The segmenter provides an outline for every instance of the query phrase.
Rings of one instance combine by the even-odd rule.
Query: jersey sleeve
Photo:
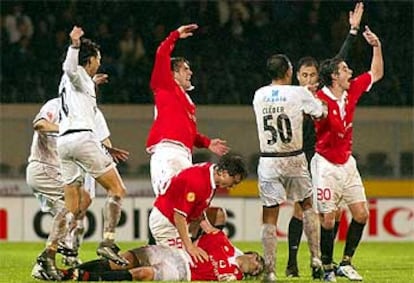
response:
[[[110,136],[110,132],[105,119],[102,112],[97,108],[96,109],[95,119],[96,127],[96,134],[100,142],[104,140]]]
[[[58,97],[54,99],[50,100],[43,105],[40,110],[35,117],[33,121],[33,125],[34,124],[38,121],[43,119],[49,122],[54,123],[58,123],[59,117],[59,112],[60,106]]]
[[[368,92],[372,86],[372,76],[370,72],[366,72],[358,76],[354,79],[351,82],[350,87],[348,91],[349,94],[353,96],[353,100],[357,101],[362,95],[364,92]]]
[[[70,46],[67,51],[65,60],[62,67],[63,71],[67,74],[71,82],[76,86],[76,83],[79,79],[79,75],[77,71],[79,59],[78,60],[79,52],[80,48],[74,48]]]
[[[211,139],[204,135],[198,132],[196,135],[194,145],[199,148],[208,148],[210,144],[211,140]]]
[[[356,35],[349,33],[348,34],[346,38],[341,47],[341,48],[336,56],[337,57],[342,58],[346,63],[347,61],[347,64],[350,59],[350,50],[356,39]]]
[[[172,75],[170,66],[171,62],[171,53],[175,46],[175,42],[179,39],[179,31],[172,31],[169,35],[160,45],[157,50],[156,55],[154,66],[151,77],[150,84],[151,89],[154,91],[158,88],[169,88],[174,86],[174,80]]]
[[[303,112],[315,118],[319,118],[323,116],[326,116],[327,112],[327,107],[318,99],[313,96],[311,92],[304,87],[302,89],[302,98]]]

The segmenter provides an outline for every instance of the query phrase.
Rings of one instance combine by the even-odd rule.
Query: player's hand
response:
[[[217,139],[212,139],[208,148],[209,150],[219,156],[221,156],[229,152],[230,148],[227,146],[227,142],[225,140]]]
[[[71,40],[74,47],[80,47],[80,39],[84,34],[84,32],[82,28],[77,26],[74,26],[72,30],[69,35],[70,35]]]
[[[129,152],[125,150],[116,148],[114,147],[106,147],[109,153],[112,157],[116,163],[118,163],[122,161],[124,162],[128,160],[129,154]]]
[[[97,86],[102,85],[100,84],[104,84],[108,82],[108,78],[109,76],[107,74],[103,73],[97,73],[93,78],[93,80]]]
[[[197,29],[198,27],[198,25],[196,24],[190,24],[188,25],[184,25],[179,27],[177,30],[179,32],[181,40],[182,39],[189,37],[193,35],[193,31]]]
[[[195,262],[195,263],[200,262],[205,262],[209,260],[208,255],[204,250],[194,245],[189,246],[186,250]]]
[[[354,28],[359,29],[361,20],[363,14],[364,8],[363,2],[358,2],[355,6],[354,10],[349,12],[349,23],[351,28]]]
[[[368,26],[365,26],[365,32],[364,30],[363,35],[366,40],[371,46],[376,47],[380,46],[380,41],[376,34],[375,34],[370,30]]]

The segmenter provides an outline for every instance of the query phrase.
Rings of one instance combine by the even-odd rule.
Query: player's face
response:
[[[191,89],[192,85],[191,84],[191,77],[193,73],[192,72],[189,65],[185,62],[184,62],[180,64],[178,71],[174,71],[174,78],[178,83],[184,90],[188,90]]]
[[[312,85],[317,83],[319,78],[318,76],[318,72],[316,66],[306,66],[302,65],[299,69],[300,70],[296,73],[297,79],[298,81],[300,86]]]
[[[242,255],[246,258],[242,262],[241,266],[239,267],[241,268],[243,273],[255,276],[261,273],[263,269],[263,265],[259,259],[259,255],[256,253],[250,253],[252,254],[248,254]]]
[[[335,74],[338,85],[344,90],[348,90],[350,85],[350,80],[352,77],[352,75],[353,71],[349,68],[345,62],[341,62],[338,66],[338,72]]]
[[[221,188],[225,188],[229,189],[240,183],[242,178],[240,178],[242,177],[238,174],[234,176],[229,175],[227,171],[225,170],[218,172],[218,178],[216,178],[216,185]]]

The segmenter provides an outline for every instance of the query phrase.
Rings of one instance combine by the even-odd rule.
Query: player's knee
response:
[[[335,219],[334,214],[326,214],[321,217],[320,223],[323,228],[329,230],[334,228],[335,224]]]
[[[353,215],[353,219],[357,222],[363,224],[365,224],[367,221],[369,217],[369,212],[366,210],[362,210],[360,211],[359,211]]]
[[[223,226],[226,224],[227,220],[227,213],[225,209],[221,207],[209,207],[206,212],[207,218],[212,225],[216,227],[219,226]]]

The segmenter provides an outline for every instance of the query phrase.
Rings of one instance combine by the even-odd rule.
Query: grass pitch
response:
[[[359,273],[363,276],[364,282],[381,283],[403,283],[414,282],[414,242],[400,243],[370,243],[362,242],[356,253],[353,263],[357,268]],[[0,282],[15,283],[20,283],[41,282],[31,278],[30,273],[36,257],[44,247],[44,243],[14,243],[2,242],[0,245]],[[287,258],[287,245],[285,241],[278,244],[277,263],[277,270],[278,282],[315,282],[310,279],[309,256],[307,245],[304,241],[301,245],[299,253],[299,260],[300,278],[291,279],[286,278],[284,274]],[[96,258],[95,251],[98,243],[84,243],[80,250],[81,259],[84,261]],[[236,242],[235,245],[244,250],[256,250],[261,252],[261,246],[259,242]],[[336,243],[335,250],[335,260],[339,262],[343,249],[343,243]],[[143,243],[119,243],[119,246],[124,250],[135,247]],[[336,282],[348,282],[347,278],[338,277]]]

